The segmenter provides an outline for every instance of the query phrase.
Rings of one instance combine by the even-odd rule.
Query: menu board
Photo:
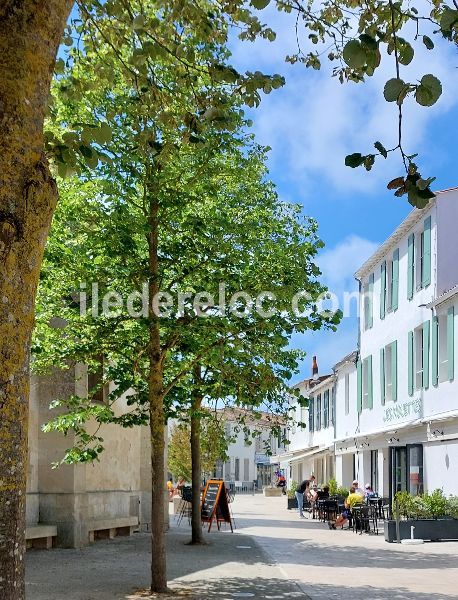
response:
[[[213,521],[216,521],[218,529],[220,529],[220,523],[223,522],[229,523],[231,527],[231,531],[233,531],[232,520],[230,512],[226,488],[223,480],[218,480],[208,480],[202,496],[201,511],[201,518],[203,523],[209,523],[208,531],[210,531]]]

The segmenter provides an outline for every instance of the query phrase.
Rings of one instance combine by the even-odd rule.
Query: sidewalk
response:
[[[286,580],[281,569],[272,562],[261,548],[249,535],[216,530],[205,536],[209,545],[192,547],[186,544],[190,538],[190,530],[187,524],[176,527],[171,520],[171,531],[167,534],[168,546],[168,570],[169,586],[176,596],[194,599],[218,598],[222,600],[240,598],[264,598],[269,599],[308,598],[294,582]],[[101,541],[81,550],[68,550],[32,551],[27,553],[27,600],[137,600],[150,598],[150,594],[134,593],[148,587],[150,566],[149,559],[150,537],[146,534],[136,534],[130,538],[117,538],[111,541]]]
[[[286,498],[268,498],[259,495],[248,497],[239,496],[234,504],[239,532],[252,536],[277,563],[291,580],[295,580],[313,600],[409,600],[450,600],[458,597],[458,542],[446,542],[428,543],[415,547],[386,543],[383,535],[356,534],[350,531],[330,531],[326,524],[310,518],[300,519],[296,511],[286,509]]]

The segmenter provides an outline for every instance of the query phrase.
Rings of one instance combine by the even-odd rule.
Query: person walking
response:
[[[312,474],[310,480],[304,480],[296,490],[295,494],[297,502],[299,515],[302,518],[306,518],[303,512],[304,498],[304,493],[308,493],[310,488],[311,482],[315,480],[315,478]]]

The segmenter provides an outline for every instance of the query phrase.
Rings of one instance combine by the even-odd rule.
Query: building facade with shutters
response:
[[[362,486],[367,482],[383,496],[392,497],[397,490],[407,490],[415,494],[440,488],[447,494],[458,494],[458,260],[458,238],[454,231],[458,218],[458,188],[438,193],[425,209],[412,211],[404,221],[355,274],[360,284],[358,348],[333,366],[332,374],[318,380],[308,379],[295,385],[308,400],[308,407],[301,406],[293,396],[290,406],[298,421],[306,422],[306,428],[291,427],[289,449],[280,459],[289,469],[290,480],[299,480],[314,473],[319,483],[325,483],[333,473],[340,485],[348,486],[356,478]]]
[[[350,480],[350,472],[361,482],[370,482],[383,496],[391,496],[398,490],[409,490],[412,494],[443,487],[445,493],[458,494],[458,383],[455,378],[457,366],[456,356],[458,305],[458,240],[453,230],[458,220],[458,188],[438,193],[426,209],[412,211],[405,220],[356,273],[360,286],[360,310],[359,349],[354,372],[349,374],[355,407],[346,414],[345,388],[338,370],[335,450],[337,475],[345,483]]]

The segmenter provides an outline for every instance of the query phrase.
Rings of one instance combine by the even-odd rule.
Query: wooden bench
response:
[[[57,535],[57,527],[52,525],[38,525],[27,526],[26,531],[26,540],[27,548],[51,549],[54,546]]]
[[[130,536],[136,530],[138,530],[139,522],[138,517],[119,517],[117,518],[113,518],[93,520],[88,523],[89,538],[89,542],[93,542],[97,539],[112,539],[117,536]]]

